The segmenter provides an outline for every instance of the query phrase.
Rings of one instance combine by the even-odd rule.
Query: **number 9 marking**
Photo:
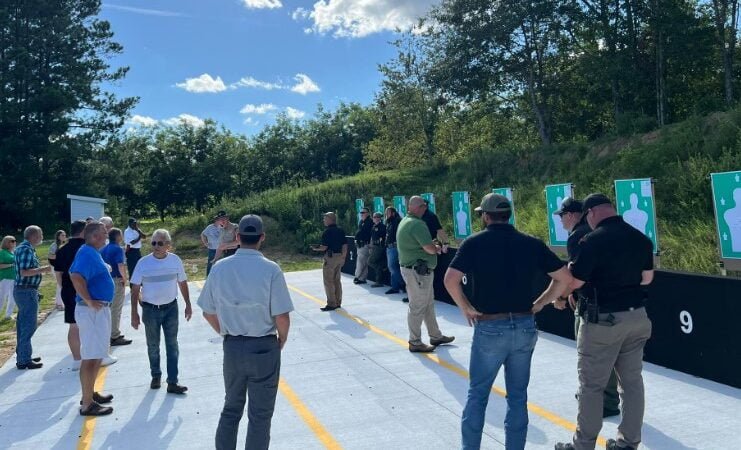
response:
[[[679,315],[681,325],[680,329],[681,327],[682,332],[686,334],[690,334],[693,330],[693,322],[691,314],[687,311],[681,311]]]

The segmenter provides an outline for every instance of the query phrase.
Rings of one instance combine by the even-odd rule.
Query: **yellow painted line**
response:
[[[285,396],[302,419],[309,427],[319,440],[327,449],[334,450],[342,450],[341,446],[324,427],[318,419],[313,415],[309,409],[300,399],[290,386],[289,386],[282,377],[279,382],[279,391]]]
[[[576,432],[576,424],[563,418],[558,415],[528,401],[527,405],[529,411],[555,424],[572,432]],[[340,309],[333,311],[384,337],[408,349],[408,342],[379,328],[360,318],[351,314],[344,310]],[[469,380],[469,372],[457,365],[439,358],[437,355],[428,353],[419,353],[418,355],[427,359]],[[289,285],[289,289],[318,304],[323,306],[326,302],[293,286]],[[493,385],[492,391],[498,395],[506,398],[506,391]],[[596,445],[604,447],[606,444],[606,440],[603,436],[598,436]]]
[[[97,417],[93,416],[89,416],[84,419],[81,433],[78,441],[77,450],[90,450],[93,439],[93,436],[97,421]],[[103,366],[99,371],[95,381],[94,390],[102,393],[108,368]]]

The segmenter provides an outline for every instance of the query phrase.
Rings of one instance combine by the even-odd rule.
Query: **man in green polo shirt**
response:
[[[409,336],[409,352],[433,352],[436,346],[452,342],[454,337],[444,336],[441,332],[435,317],[433,284],[434,278],[434,270],[437,264],[437,256],[441,250],[440,246],[433,242],[429,231],[425,222],[420,219],[424,211],[424,198],[417,196],[412,196],[409,201],[407,216],[400,222],[397,234],[397,244],[402,276],[406,283],[409,300],[408,320]],[[423,321],[430,337],[430,345],[424,344],[421,339],[421,327]]]

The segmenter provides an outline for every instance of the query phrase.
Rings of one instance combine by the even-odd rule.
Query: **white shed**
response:
[[[104,205],[108,200],[98,198],[88,197],[68,194],[67,197],[70,201],[70,223],[76,220],[84,220],[88,217],[92,217],[97,220],[104,215]]]

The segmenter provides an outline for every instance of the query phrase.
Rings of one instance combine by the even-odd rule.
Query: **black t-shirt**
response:
[[[333,253],[338,254],[342,252],[342,246],[346,243],[346,239],[344,231],[335,224],[330,224],[325,230],[322,235],[321,241],[321,245],[327,246]]]
[[[579,253],[572,267],[572,272],[575,278],[587,282],[595,287],[599,307],[642,301],[645,297],[645,291],[641,284],[643,271],[653,270],[653,246],[651,240],[627,223],[619,215],[602,220],[596,229],[582,239]]]
[[[440,222],[438,217],[428,209],[426,209],[425,212],[421,218],[426,224],[429,230],[432,239],[436,239],[438,230],[442,230],[442,226]]]
[[[567,243],[567,252],[570,261],[574,261],[578,255],[580,248],[580,243],[585,236],[592,231],[586,220],[586,216],[585,214],[575,226],[568,238]]]
[[[373,223],[372,219],[369,217],[360,221],[358,226],[358,230],[355,235],[355,239],[359,241],[365,242],[367,243],[371,241]]]
[[[371,242],[376,245],[384,245],[385,243],[386,234],[387,230],[386,231],[386,226],[382,221],[377,224],[374,223],[372,230]]]
[[[395,216],[387,220],[386,224],[387,228],[386,241],[387,245],[389,244],[393,244],[397,242],[397,233],[398,227],[401,221],[401,217]]]
[[[62,299],[70,302],[75,300],[76,292],[69,276],[69,270],[79,249],[86,241],[82,238],[70,238],[67,243],[57,250],[54,268],[55,272],[62,272],[62,286],[61,293]]]
[[[471,303],[478,311],[487,314],[530,311],[534,300],[542,293],[535,288],[546,274],[559,270],[564,264],[542,241],[519,232],[508,224],[494,224],[464,240],[449,266],[466,274],[468,281],[473,283]]]

